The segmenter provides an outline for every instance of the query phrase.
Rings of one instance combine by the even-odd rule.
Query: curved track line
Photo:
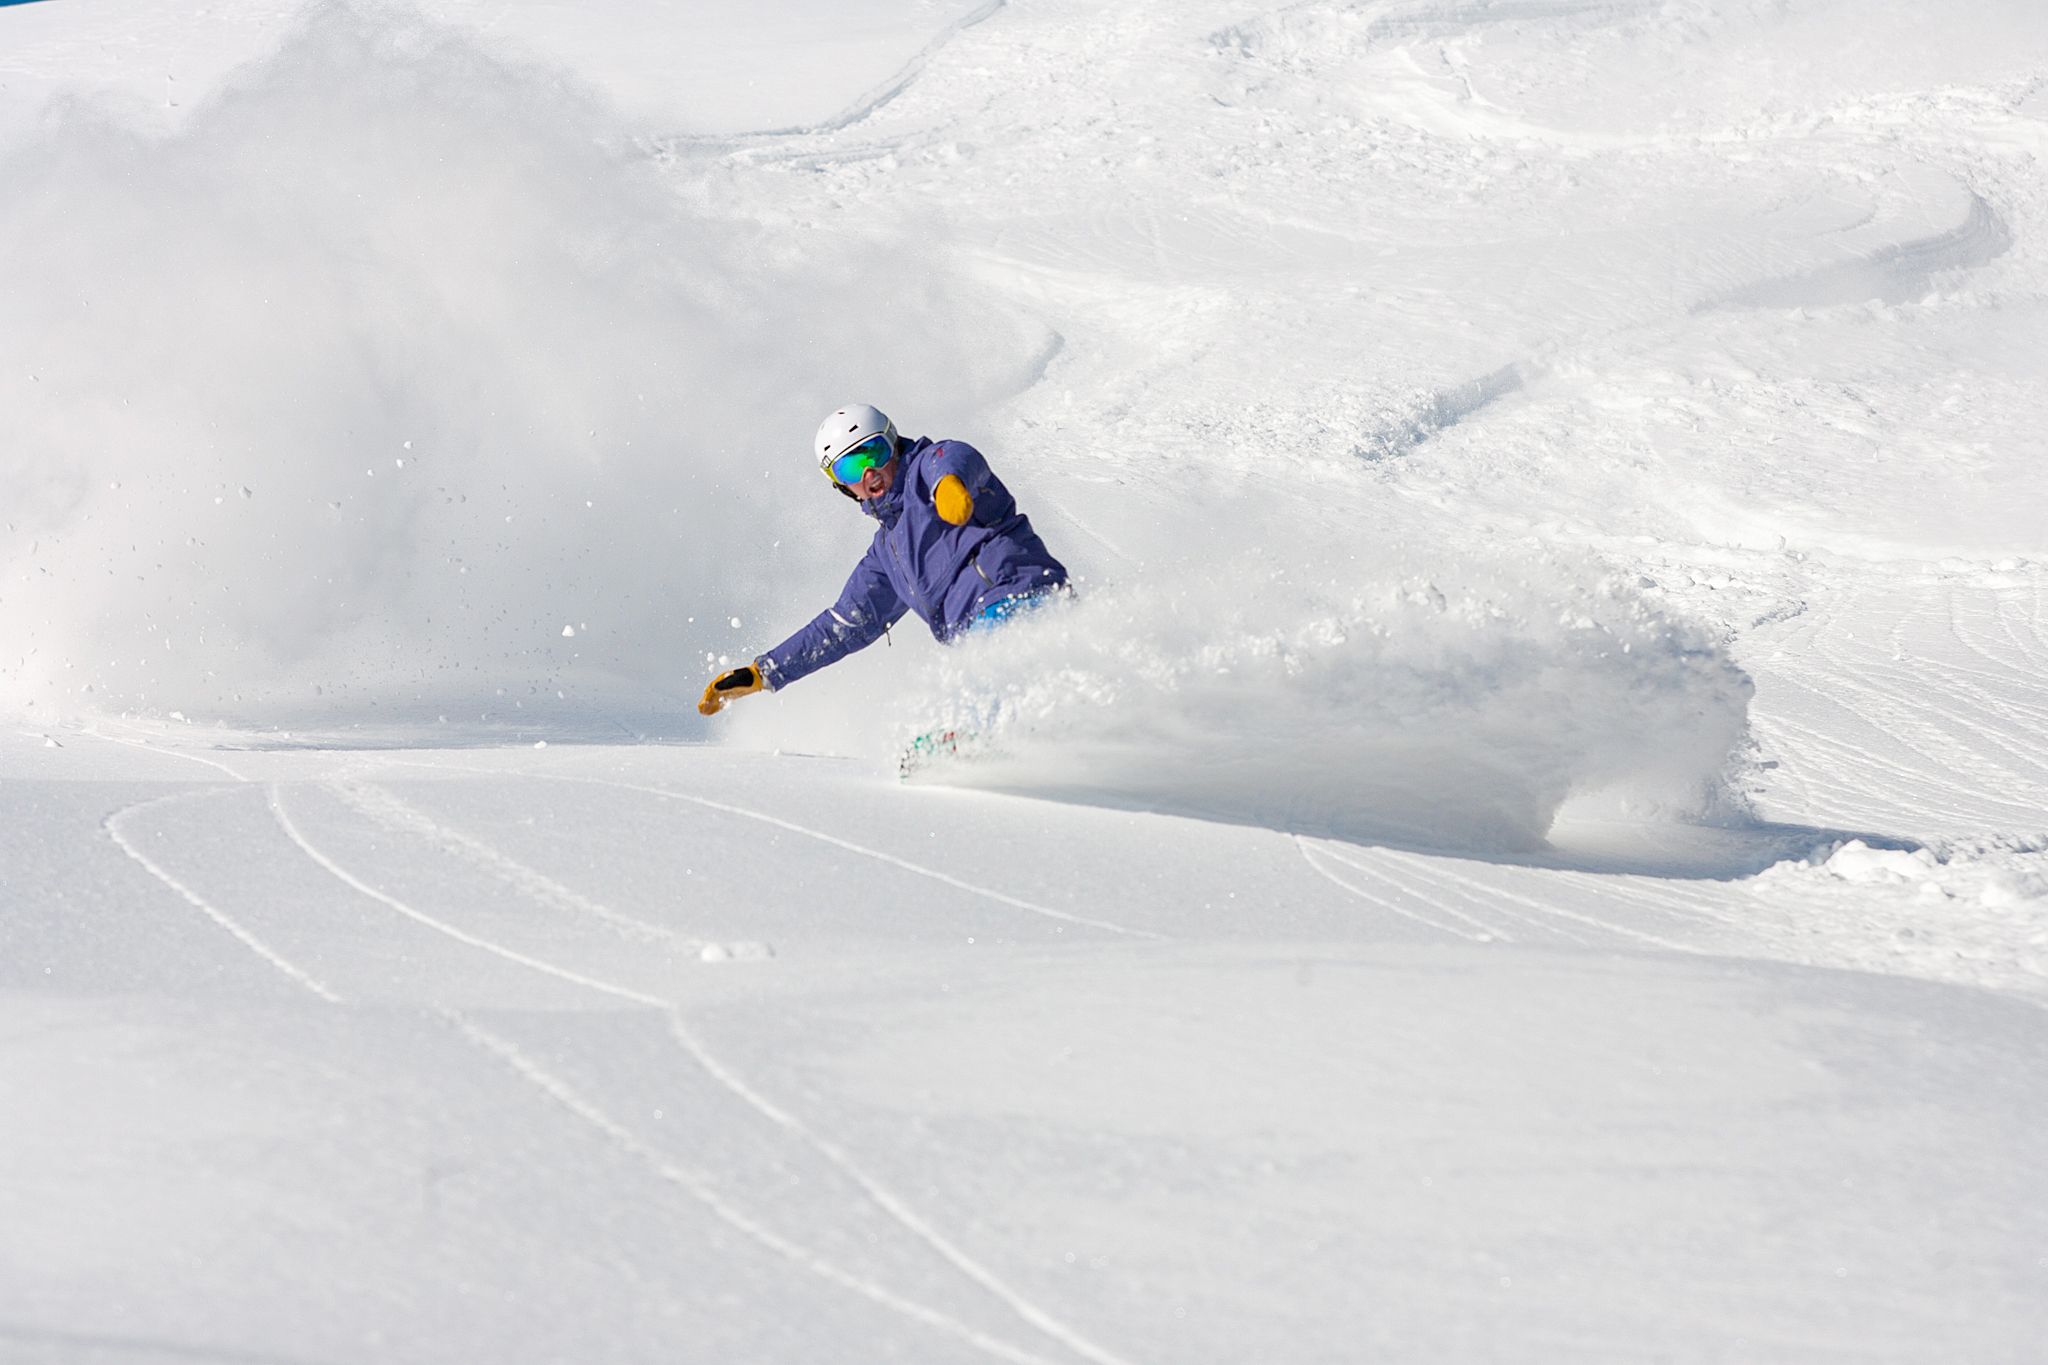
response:
[[[984,22],[1004,8],[1007,0],[986,0],[977,9],[955,21],[932,39],[887,81],[863,95],[837,116],[803,131],[812,135],[842,132],[867,119],[901,95],[921,76],[933,57],[967,30]]]
[[[824,832],[754,810],[690,794],[599,779],[546,775],[552,780],[591,782],[681,800],[733,815],[756,820],[900,868],[984,898],[1043,917],[1131,937],[1164,941],[1168,936],[1050,908],[983,887],[887,853],[866,847]]]
[[[665,1011],[673,1007],[671,1002],[630,988],[593,978],[479,937],[418,910],[359,879],[309,842],[283,808],[278,787],[271,786],[268,806],[281,829],[313,862],[345,884],[402,915],[459,942],[533,970],[612,997]]]
[[[500,1060],[574,1116],[596,1128],[667,1181],[682,1188],[719,1219],[783,1259],[835,1285],[923,1325],[959,1339],[992,1356],[1021,1365],[1057,1365],[1053,1361],[978,1330],[927,1306],[901,1297],[882,1286],[842,1268],[772,1230],[726,1200],[703,1174],[670,1160],[519,1050],[512,1042],[450,1012],[446,1016],[459,1031]]]
[[[1624,874],[1601,881],[1602,874],[1566,872],[1560,875],[1572,879],[1568,884],[1585,891],[1595,898],[1609,901],[1627,910],[1647,910],[1694,922],[1706,929],[1727,932],[1739,932],[1751,926],[1749,921],[1717,912],[1705,898],[1693,896],[1668,888],[1662,880],[1635,874]]]
[[[413,765],[436,771],[460,771],[501,778],[520,778],[601,786],[683,801],[744,818],[755,820],[913,873],[1028,913],[1124,936],[1157,941],[1171,941],[1168,935],[1053,909],[990,889],[881,851],[868,848],[836,836],[765,813],[684,792],[609,779],[542,773],[521,773],[444,764],[427,764],[414,761]]]
[[[444,1010],[457,1027],[503,1059],[556,1100],[644,1160],[662,1176],[685,1187],[717,1215],[772,1250],[840,1286],[967,1341],[1003,1359],[1037,1365],[1054,1364],[845,1271],[775,1233],[724,1202],[701,1176],[673,1164],[505,1041]],[[808,1137],[802,1129],[705,1054],[683,1030],[672,1002],[535,958],[447,924],[362,881],[310,843],[282,807],[276,787],[271,788],[270,809],[281,828],[310,859],[346,885],[409,918],[466,945],[604,995],[662,1011],[681,1045],[718,1081],[770,1119]],[[852,1169],[849,1160],[829,1154],[889,1214],[924,1239],[965,1274],[1050,1335],[1104,1365],[1126,1364],[1075,1335],[960,1253],[949,1254],[908,1208]]]
[[[538,902],[597,919],[626,936],[642,941],[660,941],[700,950],[709,945],[707,940],[691,937],[612,909],[508,856],[494,846],[445,825],[382,787],[366,783],[357,785],[327,784],[347,806],[394,833],[415,835],[467,861]]]
[[[2030,664],[2038,666],[2042,642],[2030,611],[2017,626],[2007,618],[2007,607],[2021,611],[2021,605],[2009,593],[2001,593],[1994,599],[1993,610],[2001,629]],[[2024,627],[2028,639],[2021,639],[2020,627]]]
[[[235,790],[231,788],[207,788],[197,792],[182,792],[137,803],[110,814],[102,822],[102,827],[121,851],[249,949],[297,984],[329,1003],[341,1004],[341,997],[311,975],[283,957],[233,918],[210,903],[149,858],[122,833],[120,826],[132,815],[154,806]]]
[[[1461,887],[1440,886],[1433,892],[1425,888],[1431,879],[1444,880],[1435,865],[1412,867],[1421,885],[1404,880],[1383,867],[1370,866],[1334,848],[1326,846],[1319,851],[1327,857],[1391,887],[1398,893],[1412,896],[1447,914],[1454,915],[1489,931],[1503,942],[1521,941],[1485,917],[1480,911],[1502,916],[1539,933],[1557,937],[1580,946],[1589,946],[1586,940],[1547,920],[1526,914],[1499,902],[1507,898],[1489,894],[1489,889],[1469,880]],[[1459,911],[1445,896],[1455,893],[1477,907],[1475,911]]]
[[[1870,770],[1888,769],[1907,784],[1886,783],[1887,790],[1934,787],[1971,799],[1982,799],[1983,783],[1970,784],[1949,775],[1960,764],[1947,762],[1913,742],[1926,737],[1926,727],[1895,701],[1848,682],[1838,674],[1816,683],[1783,671],[1772,674],[1772,680],[1800,689],[1820,704],[1837,710],[1915,761],[1911,764],[1776,712],[1763,718],[1763,723],[1803,732],[1815,743],[1833,747],[1847,760]],[[1982,754],[1951,736],[1935,731],[1934,737],[1952,747],[1961,762],[1975,762],[1989,769],[1993,779],[2006,775],[1994,765],[1984,763]],[[1877,697],[1882,704],[1874,715],[1853,703],[1856,697]],[[1911,737],[1901,732],[1908,727],[1917,727],[1921,733]]]
[[[174,748],[165,747],[144,739],[131,739],[105,733],[97,729],[86,729],[80,732],[106,742],[173,757],[210,767],[243,784],[253,780],[222,762]]]
[[[1124,1360],[1084,1338],[1025,1297],[957,1247],[902,1200],[859,1167],[841,1148],[820,1136],[753,1089],[715,1057],[687,1029],[679,1014],[671,1010],[668,1019],[671,1035],[713,1079],[766,1118],[814,1150],[845,1175],[881,1209],[969,1279],[1011,1308],[1025,1321],[1098,1365],[1128,1365]]]
[[[947,25],[889,77],[867,91],[839,113],[816,123],[720,135],[674,134],[655,140],[656,151],[682,146],[697,146],[746,148],[771,141],[829,136],[847,131],[902,95],[922,74],[933,58],[964,31],[983,23],[1004,8],[1008,0],[987,0],[978,8]]]
[[[1866,675],[1887,678],[1897,687],[1925,689],[1930,675],[1940,675],[1942,690],[1960,702],[1993,713],[2003,712],[2036,726],[2048,725],[2048,706],[2020,700],[2004,694],[2013,688],[2019,680],[1945,659],[1930,658],[1914,652],[1909,665],[1887,660],[1870,660],[1861,669]],[[1994,692],[1987,682],[2001,686],[2005,692]]]
[[[2010,682],[2019,682],[2030,686],[2037,685],[2038,679],[2030,670],[2001,657],[1972,640],[1966,633],[1961,617],[1965,609],[1959,601],[1957,592],[1951,587],[1944,594],[1943,610],[1945,618],[1942,623],[1951,637],[1965,650],[1982,661],[2000,677]]]
[[[1858,680],[1855,674],[1884,670],[1883,661],[1874,661],[1854,670],[1844,669],[1828,679],[1831,688],[1868,699],[1871,710],[1858,713],[1885,718],[1894,734],[1908,725],[1974,759],[1987,771],[2003,770],[2011,775],[2015,766],[2048,770],[2040,756],[2014,748],[2010,739],[2011,725],[1994,729],[1964,714],[1942,698],[1939,690],[1919,685],[1912,703]],[[1995,698],[1987,698],[1984,707],[1996,717],[2006,706]],[[1966,731],[1982,742],[1974,743],[1955,731]],[[1926,749],[1912,748],[1932,761],[1938,761]]]
[[[1822,700],[1828,701],[1867,728],[1893,741],[1899,750],[1920,760],[1921,766],[1911,766],[1778,713],[1759,719],[1759,733],[1774,729],[1785,733],[1800,747],[1833,751],[1837,756],[1836,772],[1811,775],[1817,786],[1839,788],[1842,798],[1868,809],[1873,795],[1896,802],[1908,801],[1926,815],[1934,797],[1945,792],[1956,807],[1945,814],[1979,824],[2004,817],[1964,814],[1991,805],[2038,813],[2039,808],[1991,794],[1985,783],[1967,783],[1948,776],[1946,766],[1839,696],[1828,696],[1818,685],[1789,680]],[[1839,770],[1841,766],[1874,774],[1868,785],[1853,781],[1850,775]],[[2007,776],[2003,771],[1992,771],[1993,780]]]
[[[1988,201],[1965,186],[1970,201],[1962,223],[1941,232],[1859,251],[1850,258],[1749,284],[1696,307],[1695,311],[1732,308],[1819,308],[1858,303],[1874,297],[1897,303],[1926,288],[1936,276],[1982,267],[2009,251],[2014,240],[2007,222]]]
[[[1389,888],[1395,896],[1412,898],[1438,912],[1469,924],[1496,941],[1513,943],[1517,939],[1505,929],[1478,914],[1460,910],[1443,900],[1434,898],[1380,869],[1352,857],[1325,843],[1316,849],[1320,856],[1351,870],[1369,877],[1375,882]],[[1476,902],[1479,898],[1466,892],[1467,899]]]
[[[1436,931],[1473,942],[1493,942],[1500,936],[1490,930],[1476,934],[1448,925],[1440,924],[1388,900],[1378,898],[1325,868],[1317,861],[1316,852],[1302,835],[1288,835],[1311,868],[1328,880],[1377,908],[1383,909]],[[1477,925],[1469,916],[1459,916]]]
[[[1445,895],[1454,893],[1489,912],[1508,918],[1529,929],[1581,947],[1593,947],[1588,939],[1548,919],[1520,911],[1500,902],[1506,898],[1490,897],[1469,881],[1464,888],[1439,886],[1435,891],[1435,903],[1448,910],[1452,908]],[[1373,869],[1374,874],[1389,884],[1428,899],[1433,894],[1425,888],[1431,878],[1441,878],[1433,864],[1430,868],[1415,867],[1414,872],[1422,887],[1406,882],[1383,868]]]
[[[1541,914],[1554,916],[1623,938],[1632,939],[1665,950],[1697,954],[1701,949],[1542,902],[1526,895],[1482,882],[1468,875],[1443,867],[1431,868],[1432,874],[1461,882],[1487,893],[1522,904]],[[1420,857],[1389,852],[1388,856],[1397,860]]]

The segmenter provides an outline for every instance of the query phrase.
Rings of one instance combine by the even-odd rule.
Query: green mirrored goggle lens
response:
[[[893,450],[886,434],[877,433],[836,457],[827,465],[827,471],[834,480],[843,485],[851,485],[858,482],[869,470],[883,466],[893,457]]]

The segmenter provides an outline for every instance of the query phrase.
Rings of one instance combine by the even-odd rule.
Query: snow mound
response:
[[[1908,848],[1875,847],[1860,837],[1818,846],[1803,859],[1790,859],[1773,866],[1773,874],[1794,876],[1816,872],[1833,881],[1858,888],[1911,887],[1921,901],[1961,901],[2003,909],[2048,899],[2048,835],[2003,834],[1971,839],[1943,839]],[[2048,946],[2048,933],[2036,935],[2036,946]]]
[[[0,550],[0,708],[182,710],[208,719],[253,722],[394,704],[559,712],[593,700],[665,701],[676,664],[732,647],[730,620],[782,608],[779,584],[814,581],[829,505],[801,456],[817,415],[852,396],[915,389],[972,412],[1011,390],[1043,347],[887,233],[780,238],[719,211],[715,169],[636,154],[616,114],[557,74],[504,61],[468,37],[387,8],[320,5],[274,55],[243,70],[171,135],[157,140],[73,107],[0,165],[0,252],[9,263],[8,326],[0,329],[0,411],[7,414]],[[722,587],[716,614],[686,604],[710,584]],[[877,294],[889,298],[890,326],[874,325]]]
[[[1756,893],[1797,899],[1797,935],[1825,937],[1842,961],[1874,971],[1900,972],[1968,981],[1993,989],[2038,989],[2048,967],[2048,834],[2011,832],[1961,838],[1938,838],[1908,847],[1891,847],[1863,838],[1827,841],[1765,869],[1752,883]]]
[[[1103,592],[960,645],[928,675],[909,712],[974,737],[964,758],[932,768],[929,780],[1369,840],[1510,851],[1540,845],[1562,803],[1595,794],[1638,811],[1701,815],[1720,797],[1722,776],[1745,733],[1750,680],[1705,633],[1664,615],[1616,578],[1560,562],[1486,565],[1473,559],[1420,573],[1409,556],[1348,583],[1305,583],[1298,570],[1244,563],[1216,567],[1214,596],[1150,585]]]
[[[1910,850],[1874,848],[1860,839],[1852,839],[1840,845],[1822,864],[1827,871],[1846,882],[1891,884],[1924,879],[1933,874],[1938,865],[1933,853],[1924,848]]]

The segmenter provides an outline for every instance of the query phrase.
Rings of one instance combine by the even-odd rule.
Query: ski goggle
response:
[[[886,433],[877,433],[824,463],[823,467],[828,476],[843,487],[858,483],[869,470],[885,466],[894,455],[893,443]]]

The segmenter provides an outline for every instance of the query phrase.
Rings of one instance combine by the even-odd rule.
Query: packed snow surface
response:
[[[0,714],[0,1360],[675,1361],[2032,1360],[2048,1336],[2048,248],[2048,12],[2030,0],[1381,0],[870,0],[172,6],[52,0],[0,12]],[[699,719],[696,691],[830,602],[869,531],[804,457],[818,415],[849,400],[983,449],[1079,584],[1075,598],[942,650],[916,626],[800,686]],[[903,745],[948,732],[960,752],[897,780]]]

